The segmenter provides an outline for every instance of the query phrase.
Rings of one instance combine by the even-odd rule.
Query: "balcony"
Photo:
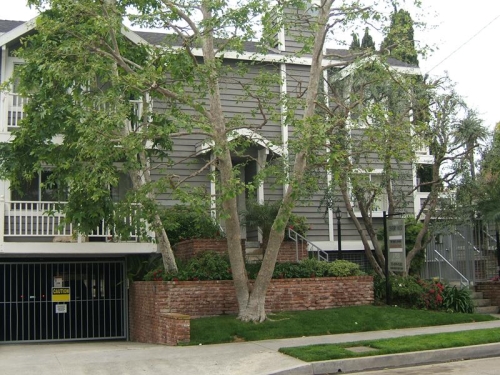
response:
[[[19,127],[21,120],[25,117],[24,106],[27,102],[28,99],[14,93],[3,93],[2,96],[2,112],[1,131],[4,132],[12,130]]]
[[[76,235],[72,224],[64,223],[64,214],[60,211],[64,203],[35,201],[5,201],[0,203],[0,215],[3,219],[0,223],[0,253],[11,253],[15,254],[32,253],[98,253],[147,253],[156,252],[156,245],[154,241],[154,233],[148,232],[148,241],[141,242],[141,237],[138,229],[129,224],[135,222],[132,216],[123,220],[131,229],[127,237],[117,237],[115,228],[109,226],[103,221],[92,231],[86,235]]]
[[[21,121],[25,118],[26,114],[24,110],[24,106],[28,102],[28,98],[25,98],[18,94],[14,93],[2,93],[1,96],[0,105],[2,116],[0,120],[0,132],[8,132],[20,127]],[[140,128],[140,124],[143,110],[143,100],[129,100],[131,109],[129,118],[125,119],[126,128],[131,132],[136,131]]]

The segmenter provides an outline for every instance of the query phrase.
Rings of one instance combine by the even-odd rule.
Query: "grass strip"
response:
[[[493,343],[500,342],[500,328],[486,329],[446,333],[421,335],[408,337],[404,337],[337,344],[325,344],[296,347],[280,348],[280,352],[307,362],[353,358],[420,351],[441,349]],[[346,349],[357,346],[367,347],[378,350],[358,353]]]
[[[392,306],[356,306],[322,310],[285,312],[268,314],[268,320],[260,324],[246,323],[239,320],[233,315],[191,319],[191,345],[223,343],[239,341],[253,341],[271,339],[336,334],[429,326],[465,323],[495,320],[491,315],[450,313],[434,311],[406,309]]]

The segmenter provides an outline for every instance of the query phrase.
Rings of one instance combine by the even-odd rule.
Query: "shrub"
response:
[[[147,273],[143,280],[149,281],[154,280],[176,281],[195,280],[232,280],[230,264],[227,256],[223,256],[214,252],[203,252],[187,262],[178,264],[179,270],[177,274],[169,273],[164,272],[163,265]],[[338,260],[332,263],[321,261],[314,259],[305,259],[298,263],[277,263],[272,277],[276,279],[289,278],[299,278],[322,277],[328,276],[337,277],[362,275],[358,265],[347,261],[342,261]],[[261,263],[246,264],[247,273],[250,279],[255,279],[260,269]]]
[[[327,276],[338,277],[357,276],[363,274],[358,264],[344,260],[337,260],[328,264],[327,272]]]
[[[442,308],[443,300],[443,293],[445,288],[444,284],[439,281],[427,281],[418,279],[418,281],[422,287],[424,291],[422,298],[422,307],[432,310],[438,310]]]
[[[303,278],[310,277],[312,274],[306,274],[306,268],[301,267],[299,263],[277,263],[274,270],[273,274],[273,278],[277,279],[290,278]]]
[[[422,307],[422,298],[425,292],[424,288],[417,278],[410,276],[405,277],[399,276],[390,276],[390,285],[391,299],[392,303],[400,306],[411,307]]]
[[[259,227],[262,235],[262,243],[267,244],[272,226],[277,215],[282,201],[276,201],[272,202],[268,201],[262,204],[256,203],[249,203],[247,209],[244,213],[244,222],[249,227]],[[291,214],[287,224],[285,228],[290,228],[299,234],[305,236],[309,226],[306,221],[306,217]]]
[[[272,226],[277,215],[281,202],[279,201],[271,202],[267,201],[262,204],[250,201],[248,204],[247,209],[244,213],[244,222],[247,227],[259,227],[262,235],[262,240],[263,244],[267,244]]]
[[[214,252],[202,252],[184,264],[179,264],[179,269],[178,273],[165,273],[163,266],[149,272],[144,278],[145,281],[158,280],[170,281],[205,280],[231,280],[232,278],[231,270],[229,261],[227,257]]]
[[[474,304],[469,289],[465,288],[463,289],[459,289],[455,286],[452,287],[448,286],[444,289],[443,298],[443,307],[448,310],[455,312],[464,313],[474,313]]]
[[[313,259],[305,259],[298,263],[281,263],[277,264],[272,278],[298,278],[321,277],[341,277],[362,275],[364,273],[359,269],[359,265],[345,260],[339,260],[330,263]]]
[[[396,305],[414,308],[423,308],[433,310],[437,310],[442,309],[444,299],[443,295],[445,287],[441,282],[424,280],[413,276],[402,276],[394,275],[390,277],[390,284],[391,302]],[[374,280],[375,298],[379,301],[385,301],[386,295],[386,288],[385,279],[377,275]]]
[[[168,235],[171,245],[173,245],[183,240],[201,238],[207,239],[224,237],[219,226],[208,213],[195,210],[190,207],[182,205],[177,205],[166,209],[161,213],[162,222]]]

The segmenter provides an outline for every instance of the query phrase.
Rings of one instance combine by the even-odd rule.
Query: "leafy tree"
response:
[[[414,76],[397,74],[380,60],[365,60],[351,75],[333,74],[329,99],[332,104],[329,110],[330,130],[330,146],[337,155],[329,160],[334,185],[329,189],[327,203],[334,207],[338,191],[363,243],[366,255],[372,267],[379,275],[383,275],[385,256],[377,237],[377,230],[373,215],[374,210],[382,211],[379,206],[382,199],[387,201],[386,213],[404,212],[413,198],[414,191],[425,187],[429,194],[415,219],[422,221],[417,233],[413,233],[415,241],[407,253],[407,273],[415,257],[422,252],[430,238],[429,233],[436,218],[443,217],[441,202],[447,194],[452,195],[455,187],[469,167],[469,156],[478,146],[477,142],[472,142],[461,127],[467,111],[465,104],[447,79],[417,84]],[[433,161],[430,167],[430,178],[412,188],[412,172],[404,167],[416,162],[416,151],[424,147],[430,149]],[[425,121],[417,121],[411,116],[417,96],[422,97],[425,92],[426,116],[421,116]],[[376,168],[378,174],[376,180],[370,176]],[[480,126],[473,134],[480,134]]]
[[[116,206],[109,198],[109,187],[117,184],[120,172],[130,176],[134,187],[123,202],[124,210],[140,206],[138,224],[147,223],[142,229],[146,237],[148,227],[155,231],[167,271],[175,271],[176,267],[167,234],[161,223],[156,197],[170,192],[179,199],[194,202],[196,191],[180,189],[188,179],[213,168],[211,176],[217,183],[217,199],[227,238],[231,267],[239,308],[239,319],[260,322],[265,319],[265,298],[287,222],[297,201],[313,189],[312,167],[325,144],[324,121],[317,111],[318,94],[323,71],[323,46],[327,33],[346,22],[380,16],[370,7],[364,7],[357,1],[347,2],[324,0],[314,6],[308,1],[292,0],[273,3],[254,0],[238,2],[204,0],[196,1],[120,0],[112,1],[30,0],[42,12],[37,22],[37,33],[28,39],[19,54],[28,62],[21,71],[22,93],[29,96],[28,117],[11,145],[5,145],[2,154],[3,176],[17,182],[20,176],[35,172],[45,165],[53,167],[53,181],[62,180],[69,186],[68,204],[64,208],[68,218],[77,224],[77,231],[89,231],[98,219],[114,224],[123,221],[116,217]],[[233,130],[248,126],[241,117],[230,117],[225,113],[221,96],[221,85],[225,79],[240,82],[244,99],[255,101],[252,113],[263,122],[256,129],[280,115],[275,109],[287,104],[286,122],[294,126],[295,136],[301,142],[290,142],[288,173],[281,179],[287,187],[269,236],[264,258],[253,288],[249,287],[241,246],[240,223],[236,197],[247,188],[239,177],[239,168],[233,165],[232,156],[245,143],[229,141],[228,136]],[[249,84],[244,82],[249,66],[224,64],[224,55],[227,51],[244,52],[245,41],[259,39],[263,52],[283,25],[283,20],[275,17],[289,7],[298,8],[311,32],[300,36],[305,48],[297,54],[310,53],[311,62],[307,87],[296,97],[276,97],[269,88],[280,83],[280,74],[263,72]],[[194,136],[207,138],[213,143],[211,159],[198,170],[183,178],[172,174],[169,168],[177,161],[172,152],[176,138]],[[123,18],[129,18],[136,25],[147,28],[160,27],[169,32],[159,46],[138,42],[122,26]],[[159,111],[152,107],[151,100],[166,103],[166,109]],[[131,104],[131,99],[141,104],[140,109]],[[259,65],[259,54],[250,65]]]
[[[491,144],[485,153],[484,160],[483,158],[479,180],[478,208],[484,219],[493,221],[499,224],[500,220],[500,123],[497,123],[495,127]]]

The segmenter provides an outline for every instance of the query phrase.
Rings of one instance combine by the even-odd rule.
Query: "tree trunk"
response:
[[[155,229],[155,235],[158,242],[158,248],[161,254],[164,267],[167,272],[177,273],[178,271],[173,251],[166,232],[163,226],[160,218],[157,213],[155,216],[155,227],[159,229]]]
[[[216,152],[218,163],[217,167],[220,174],[220,181],[223,195],[229,195],[222,202],[223,213],[226,217],[225,224],[228,252],[237,299],[240,311],[248,305],[250,294],[244,256],[242,252],[241,241],[240,222],[237,207],[237,200],[233,184],[233,166],[227,138],[226,125],[222,105],[214,44],[214,38],[211,30],[207,30],[201,37],[204,64],[212,68],[207,81],[209,96],[209,120],[212,125],[212,134],[215,147],[212,152]],[[207,23],[211,23],[212,15],[208,3],[202,0],[201,9],[203,18]]]
[[[350,217],[355,225],[364,247],[365,254],[371,265],[374,271],[380,276],[384,276],[384,271],[380,265],[377,260],[373,255],[370,245],[369,241],[358,219],[354,213],[349,197],[347,184],[346,183],[347,179],[343,179],[339,184],[344,202]]]
[[[307,158],[310,152],[309,148],[312,143],[308,138],[314,137],[313,124],[309,122],[314,118],[319,84],[322,74],[323,46],[326,33],[326,26],[333,0],[325,0],[319,10],[317,21],[318,25],[315,35],[310,72],[310,78],[308,83],[303,119],[305,129],[310,131],[304,131],[304,137],[303,148],[296,154],[291,182],[288,187],[277,215],[272,227],[261,267],[253,288],[245,305],[240,304],[239,318],[245,321],[261,322],[266,319],[265,308],[265,297],[271,280],[280,246],[283,240],[285,231],[285,223],[287,223],[300,192],[296,189],[301,185],[307,166]]]

